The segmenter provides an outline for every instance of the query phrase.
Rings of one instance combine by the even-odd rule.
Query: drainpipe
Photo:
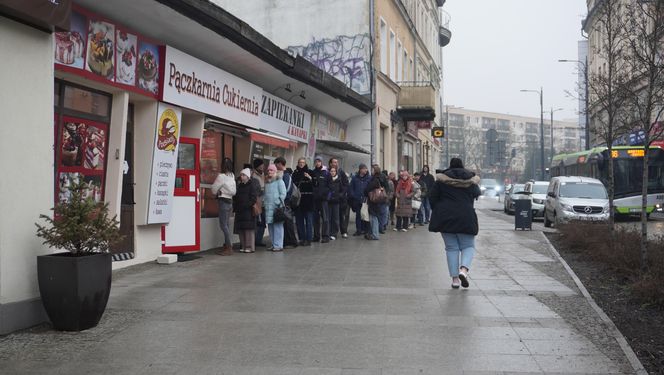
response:
[[[371,164],[377,163],[375,150],[376,146],[377,112],[376,97],[376,82],[374,49],[375,41],[375,0],[369,0],[370,8],[370,31],[371,51],[370,55],[371,63],[370,75],[371,73],[370,82],[371,96],[374,107],[371,111],[371,119],[370,117],[371,125],[370,135],[371,149]],[[384,168],[387,166],[382,166],[380,167]]]

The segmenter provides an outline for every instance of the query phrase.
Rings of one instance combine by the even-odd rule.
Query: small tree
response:
[[[628,70],[631,76],[629,102],[629,109],[633,119],[632,123],[639,135],[643,135],[643,143],[645,150],[643,161],[641,216],[641,271],[646,271],[648,267],[648,247],[647,204],[649,173],[649,149],[654,141],[662,139],[664,128],[661,123],[664,107],[664,46],[664,0],[651,0],[649,1],[636,1],[631,3],[628,8],[629,20],[628,28],[629,46]]]
[[[612,237],[615,229],[615,216],[614,193],[615,189],[614,172],[614,161],[611,157],[614,143],[626,133],[625,106],[628,91],[626,87],[629,77],[626,68],[626,54],[628,47],[626,29],[627,21],[625,15],[626,7],[623,0],[605,0],[595,15],[596,19],[590,32],[592,38],[594,33],[599,43],[589,47],[594,49],[593,54],[598,61],[598,69],[592,72],[586,67],[588,91],[589,109],[593,114],[592,118],[594,125],[593,130],[598,139],[608,147],[607,178],[606,182],[609,201],[609,229]]]
[[[110,219],[108,204],[98,203],[86,195],[89,185],[81,178],[76,181],[72,180],[68,188],[70,193],[69,200],[57,203],[53,209],[53,218],[43,214],[39,217],[45,221],[46,225],[37,224],[37,236],[43,238],[45,244],[52,248],[68,250],[73,256],[78,256],[93,253],[104,253],[109,251],[110,246],[121,238],[118,228],[119,224],[115,216]]]

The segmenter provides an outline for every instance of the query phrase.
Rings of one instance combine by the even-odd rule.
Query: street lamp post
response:
[[[559,59],[558,62],[564,62],[568,63],[571,62],[579,64],[583,67],[584,85],[584,95],[585,117],[585,148],[586,150],[590,149],[589,114],[589,95],[588,58],[586,57],[585,61],[566,59]]]
[[[519,90],[522,92],[531,92],[539,94],[540,100],[540,159],[541,157],[540,164],[541,170],[540,172],[541,176],[541,180],[544,180],[545,176],[544,148],[544,125],[543,127],[544,120],[543,97],[543,89],[541,86],[540,90]]]
[[[554,110],[552,107],[550,113],[551,119],[551,144],[550,157],[552,162],[554,155],[554,117],[553,117],[555,112],[563,110],[563,108],[559,108]]]

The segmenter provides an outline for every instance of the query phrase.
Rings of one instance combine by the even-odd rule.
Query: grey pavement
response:
[[[451,290],[441,237],[421,227],[406,233],[388,232],[379,242],[353,238],[275,253],[236,254],[227,258],[204,252],[198,259],[166,266],[146,264],[115,272],[112,293],[107,311],[99,326],[81,333],[59,333],[42,326],[0,338],[0,373],[5,374],[450,374],[619,374],[633,373],[624,353],[553,254],[539,231],[514,231],[510,218],[498,211],[502,207],[491,199],[478,202],[480,225],[475,263],[470,273],[470,289]]]

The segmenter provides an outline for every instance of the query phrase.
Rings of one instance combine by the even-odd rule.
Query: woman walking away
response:
[[[463,167],[462,159],[454,158],[450,160],[450,168],[437,174],[435,184],[430,192],[429,197],[433,210],[428,231],[441,233],[445,244],[449,273],[452,278],[452,288],[458,288],[461,284],[465,289],[469,287],[468,275],[475,252],[475,236],[479,233],[478,220],[474,208],[474,201],[481,193],[478,185],[480,180],[479,176]]]
[[[408,172],[404,170],[400,174],[400,178],[397,184],[395,194],[397,199],[395,211],[397,218],[396,227],[393,229],[396,231],[407,232],[409,224],[409,219],[412,215],[413,211],[412,206],[412,199],[414,195],[413,184]]]
[[[328,183],[330,188],[329,199],[330,230],[330,240],[335,240],[340,229],[340,208],[342,207],[342,203],[346,201],[347,191],[347,185],[343,182],[342,177],[338,175],[338,170],[334,167],[329,168]]]
[[[275,210],[279,207],[283,207],[286,196],[286,188],[284,182],[277,175],[276,165],[272,164],[267,168],[268,172],[265,183],[265,190],[263,199],[263,207],[265,211],[266,222],[268,226],[270,237],[272,242],[272,246],[271,250],[276,252],[283,250],[284,229],[284,222],[274,222],[274,216]]]
[[[231,233],[229,229],[229,224],[231,212],[233,208],[233,198],[236,193],[236,184],[235,177],[233,173],[233,162],[228,158],[224,158],[222,165],[222,170],[215,180],[211,188],[211,192],[218,198],[218,206],[219,224],[224,236],[224,244],[222,249],[216,253],[223,256],[232,255],[232,248]]]
[[[233,210],[235,214],[234,227],[234,232],[238,234],[240,239],[241,248],[240,252],[247,253],[251,253],[255,252],[255,240],[256,218],[253,214],[253,206],[257,201],[260,189],[260,185],[256,179],[251,178],[251,170],[245,167],[240,173],[240,178],[237,187],[237,191],[233,200]]]

